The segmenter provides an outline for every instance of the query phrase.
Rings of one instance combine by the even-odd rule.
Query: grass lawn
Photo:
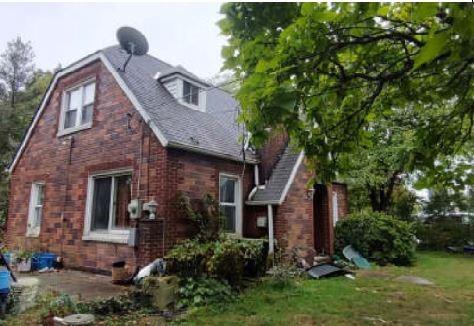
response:
[[[264,282],[247,291],[235,302],[225,305],[218,305],[201,308],[191,312],[176,324],[207,325],[301,325],[324,324],[328,325],[347,324],[382,324],[389,323],[414,325],[418,324],[441,325],[474,325],[474,257],[436,253],[419,253],[416,265],[412,267],[377,267],[370,271],[357,273],[356,281],[343,277],[319,280],[302,280],[297,282],[295,286],[289,286],[281,289]],[[434,282],[436,286],[424,286],[400,282],[393,279],[400,275],[412,275],[426,278]]]

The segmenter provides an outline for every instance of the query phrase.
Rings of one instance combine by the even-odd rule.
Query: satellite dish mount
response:
[[[124,72],[127,65],[131,59],[135,55],[140,56],[146,54],[149,48],[148,43],[145,37],[142,33],[135,29],[130,27],[124,27],[118,28],[117,34],[117,38],[122,49],[126,51],[129,55],[121,69],[120,67],[118,70]]]

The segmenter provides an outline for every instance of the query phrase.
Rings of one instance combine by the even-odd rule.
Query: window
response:
[[[95,82],[89,82],[70,90],[66,91],[64,95],[62,126],[62,130],[67,131],[74,131],[90,127],[92,123],[92,116],[95,93]]]
[[[39,235],[42,216],[42,212],[44,197],[44,184],[40,183],[33,183],[31,189],[29,210],[28,219],[27,232],[27,236],[37,236]]]
[[[183,80],[183,100],[187,103],[192,104],[198,106],[199,104],[199,87],[195,86],[188,82]]]
[[[221,213],[224,218],[224,223],[223,227],[224,231],[231,233],[240,233],[241,228],[240,193],[240,188],[239,181],[238,177],[234,176],[224,175],[220,175],[220,189],[219,200]]]
[[[86,240],[102,240],[106,241],[115,239],[119,242],[123,242],[127,241],[130,224],[130,216],[127,208],[131,200],[131,182],[132,178],[130,172],[121,172],[123,173],[99,175],[90,177],[88,194],[85,235]]]

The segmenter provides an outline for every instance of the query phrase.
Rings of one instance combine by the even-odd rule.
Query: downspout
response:
[[[273,258],[274,250],[274,234],[273,215],[273,208],[271,204],[269,204],[268,206],[267,204],[268,214],[268,239],[269,243],[268,254],[271,258]]]
[[[259,173],[258,164],[255,164],[254,167],[254,176],[255,186],[258,186],[260,184],[259,179]]]

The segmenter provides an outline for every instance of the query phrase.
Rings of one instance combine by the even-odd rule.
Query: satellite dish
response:
[[[135,29],[131,27],[122,27],[118,29],[116,34],[120,45],[122,49],[126,51],[129,55],[122,68],[118,68],[119,71],[125,72],[126,67],[133,55],[141,56],[147,53],[149,48],[148,43],[145,37],[142,33]]]
[[[147,53],[149,48],[148,43],[145,37],[142,33],[135,29],[131,27],[125,27],[118,28],[117,34],[117,38],[121,47],[130,55],[139,55],[137,56],[143,55]]]

